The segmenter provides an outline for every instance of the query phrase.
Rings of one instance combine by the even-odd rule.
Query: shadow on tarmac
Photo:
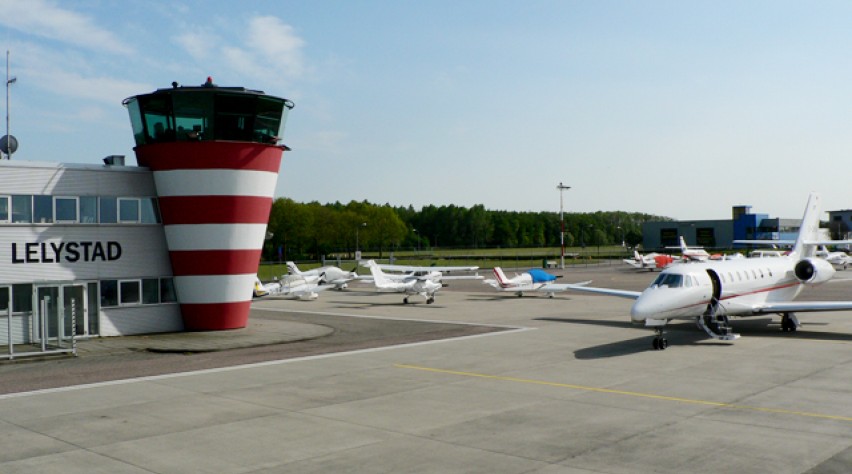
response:
[[[534,320],[573,324],[582,324],[621,328],[632,328],[641,329],[648,333],[646,336],[575,350],[575,357],[582,360],[618,357],[651,350],[652,332],[637,324],[627,321],[621,321],[543,317]],[[831,342],[852,343],[852,334],[820,332],[809,331],[801,328],[793,333],[781,332],[780,321],[772,318],[759,318],[744,320],[734,320],[731,325],[735,333],[740,333],[742,337],[785,338]],[[691,322],[679,322],[666,325],[670,346],[689,346],[699,345],[733,346],[736,342],[712,340]],[[803,323],[803,327],[812,326],[828,326],[826,322],[815,322],[811,323]],[[671,333],[679,333],[673,340]]]

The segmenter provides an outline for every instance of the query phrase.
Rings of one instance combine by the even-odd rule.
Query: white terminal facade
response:
[[[16,344],[37,341],[44,326],[48,337],[72,333],[72,311],[77,336],[112,336],[188,330],[232,329],[245,326],[282,152],[288,148],[278,143],[292,101],[241,88],[218,87],[209,82],[202,87],[171,87],[124,100],[131,117],[139,166],[125,165],[123,157],[108,157],[102,165],[45,163],[0,160],[0,337],[8,333]],[[3,317],[11,311],[11,328]]]

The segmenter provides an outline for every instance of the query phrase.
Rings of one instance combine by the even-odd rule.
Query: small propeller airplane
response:
[[[442,274],[440,271],[424,271],[421,269],[408,274],[391,275],[384,273],[380,265],[373,260],[370,260],[364,263],[370,269],[376,289],[380,292],[388,292],[405,293],[403,303],[408,304],[410,295],[418,295],[426,299],[426,304],[433,304],[435,297],[435,293],[444,286],[441,282]]]
[[[336,289],[341,290],[346,288],[348,283],[353,280],[358,279],[358,275],[355,271],[347,272],[335,266],[323,266],[316,269],[301,271],[295,263],[287,260],[286,264],[291,275],[296,275],[302,277],[308,282],[314,282],[322,284],[328,284],[333,285]]]
[[[649,287],[642,292],[580,286],[571,289],[627,298],[635,300],[630,312],[631,319],[655,330],[652,347],[656,350],[666,349],[668,342],[664,335],[665,326],[672,319],[692,320],[713,339],[730,341],[740,337],[729,328],[729,317],[746,317],[776,313],[782,316],[781,327],[784,332],[795,332],[800,326],[796,312],[837,311],[852,310],[852,301],[792,301],[804,288],[829,281],[836,272],[832,264],[815,256],[816,246],[846,243],[851,241],[823,241],[819,234],[820,199],[817,194],[811,193],[803,216],[799,233],[788,255],[777,257],[760,257],[744,259],[714,260],[672,265],[662,271]],[[739,240],[734,243],[755,244],[783,244],[783,241]]]
[[[271,297],[306,300],[315,300],[319,297],[318,292],[334,287],[334,285],[321,284],[316,281],[309,281],[299,276],[292,275],[288,275],[279,280],[264,284],[257,276],[255,281],[253,293],[253,297]]]
[[[553,298],[555,293],[563,291],[576,286],[581,286],[590,282],[571,284],[557,284],[553,283],[558,277],[542,270],[538,269],[534,269],[518,274],[511,278],[507,277],[501,267],[494,267],[493,272],[496,279],[488,279],[483,281],[483,283],[493,287],[498,291],[505,292],[513,292],[516,296],[521,297],[527,292],[541,292],[546,293],[549,298]]]
[[[825,245],[821,245],[815,253],[816,256],[824,259],[833,265],[846,269],[852,261],[852,258],[847,253],[840,251],[830,252]]]

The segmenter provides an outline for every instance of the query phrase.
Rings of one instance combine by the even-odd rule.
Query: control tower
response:
[[[289,149],[280,142],[288,112],[294,105],[290,100],[239,87],[217,87],[209,77],[204,85],[185,87],[172,82],[172,87],[125,99],[123,103],[128,109],[136,144],[135,151],[138,164],[152,170],[184,326],[188,330],[220,330],[246,327],[254,283],[260,259],[283,151]]]

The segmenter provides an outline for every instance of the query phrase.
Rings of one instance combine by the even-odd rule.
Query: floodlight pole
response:
[[[565,254],[565,250],[564,237],[565,229],[563,209],[563,191],[572,188],[569,186],[564,186],[561,181],[557,187],[560,192],[560,216],[561,230],[560,237],[561,249],[561,253],[560,268],[563,269],[565,268],[564,258]]]
[[[10,160],[12,151],[11,148],[10,121],[9,102],[10,92],[9,94],[10,84],[16,82],[16,77],[9,78],[9,62],[10,52],[8,49],[6,52],[6,150],[7,148],[6,158]]]

